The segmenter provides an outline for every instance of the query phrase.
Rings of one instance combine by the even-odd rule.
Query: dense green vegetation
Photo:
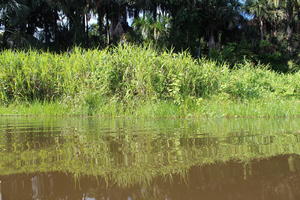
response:
[[[300,15],[299,2],[295,0],[280,1],[268,0],[197,0],[193,1],[173,0],[54,0],[1,0],[0,5],[0,96],[0,114],[39,114],[54,115],[73,114],[114,116],[127,115],[154,117],[163,116],[181,116],[185,117],[200,116],[249,116],[267,117],[300,116],[299,53]]]
[[[272,71],[262,65],[254,65],[247,61],[232,68],[228,65],[205,59],[194,60],[188,53],[177,54],[170,52],[158,52],[149,47],[142,47],[122,45],[115,48],[100,51],[76,49],[69,53],[57,54],[46,52],[29,51],[25,52],[3,51],[0,55],[0,89],[1,113],[21,113],[30,105],[40,110],[40,115],[44,111],[39,108],[42,104],[46,104],[52,114],[89,114],[112,115],[133,114],[153,116],[186,116],[190,115],[243,116],[294,116],[300,114],[300,73],[288,74],[280,74]],[[16,112],[12,110],[17,105],[22,105]]]
[[[252,169],[248,165],[251,160],[257,160],[280,155],[300,155],[299,131],[300,125],[299,120],[262,120],[258,119],[222,120],[133,120],[120,119],[116,120],[82,119],[74,119],[66,120],[49,118],[43,119],[10,118],[6,119],[2,118],[0,122],[0,176],[13,174],[45,172],[57,172],[70,173],[78,177],[86,175],[98,176],[124,187],[136,184],[147,184],[154,178],[160,176],[169,177],[173,174],[180,174],[184,177],[186,171],[195,166],[203,166],[235,160],[243,163],[247,174]]]
[[[272,69],[283,72],[295,71],[299,70],[299,60],[300,6],[299,1],[295,0],[197,0],[191,1],[183,0],[46,0],[0,0],[0,28],[2,29],[0,46],[4,49],[9,48],[16,49],[21,48],[25,49],[30,47],[60,52],[68,50],[75,45],[87,48],[94,47],[104,48],[121,42],[144,43],[152,43],[159,48],[166,49],[173,49],[177,52],[188,49],[194,57],[208,56],[216,60],[227,61],[233,64],[243,61],[244,57],[256,63],[271,64]]]

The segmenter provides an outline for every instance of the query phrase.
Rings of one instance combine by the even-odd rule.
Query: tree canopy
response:
[[[73,46],[92,47],[97,47],[101,48],[121,42],[132,42],[139,43],[150,42],[159,47],[172,48],[178,51],[188,49],[195,56],[206,55],[232,59],[239,57],[246,56],[257,61],[262,57],[268,62],[272,60],[286,61],[292,57],[297,62],[300,26],[300,0],[247,0],[243,1],[237,0],[0,0],[0,26],[3,31],[1,35],[1,48],[26,48],[30,47],[51,49],[57,51],[63,51]]]

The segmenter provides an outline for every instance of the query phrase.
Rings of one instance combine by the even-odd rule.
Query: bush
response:
[[[200,98],[205,98],[215,95],[224,95],[229,98],[242,100],[272,96],[285,97],[290,96],[299,97],[300,87],[300,77],[299,73],[284,75],[271,71],[265,66],[259,65],[255,66],[250,62],[245,62],[231,69],[225,64],[221,65],[214,61],[205,59],[195,60],[186,52],[178,54],[171,52],[163,52],[159,53],[149,47],[141,47],[129,45],[121,45],[115,48],[100,51],[96,50],[84,50],[77,48],[68,53],[59,54],[31,51],[25,52],[3,51],[0,55],[0,101],[7,104],[16,101],[62,101],[66,99],[80,101],[92,110],[96,107],[96,102],[104,99],[125,102],[168,100],[176,103],[180,103],[187,98],[195,99]]]

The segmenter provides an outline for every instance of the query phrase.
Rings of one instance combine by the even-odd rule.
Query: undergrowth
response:
[[[299,105],[300,93],[300,72],[292,74],[280,74],[270,70],[266,66],[253,64],[246,61],[231,68],[226,63],[220,64],[210,60],[204,59],[195,60],[186,52],[178,54],[171,52],[158,52],[150,47],[144,47],[128,45],[121,45],[112,49],[100,50],[83,50],[75,47],[71,52],[60,54],[55,54],[47,52],[27,51],[4,51],[0,53],[0,114],[74,114],[93,115],[97,114],[110,116],[127,115],[143,115],[182,116],[196,115],[217,116],[241,116],[296,115],[300,113]]]

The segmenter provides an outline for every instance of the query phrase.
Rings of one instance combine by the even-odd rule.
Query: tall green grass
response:
[[[195,60],[187,53],[158,52],[150,47],[143,47],[128,45],[123,45],[111,49],[101,50],[84,50],[76,48],[70,52],[61,54],[54,54],[47,52],[27,51],[29,52],[4,51],[0,53],[0,102],[2,106],[0,113],[5,114],[90,114],[114,115],[129,114],[152,115],[156,113],[160,115],[182,115],[187,116],[191,114],[216,116],[235,115],[273,115],[283,116],[300,114],[300,73],[292,74],[279,74],[270,70],[266,66],[256,65],[247,62],[237,65],[234,69],[230,69],[226,64],[222,65],[206,59]],[[51,105],[57,105],[57,112],[48,110],[36,112],[38,106]],[[282,109],[280,102],[288,109]],[[254,109],[258,105],[258,112]]]

